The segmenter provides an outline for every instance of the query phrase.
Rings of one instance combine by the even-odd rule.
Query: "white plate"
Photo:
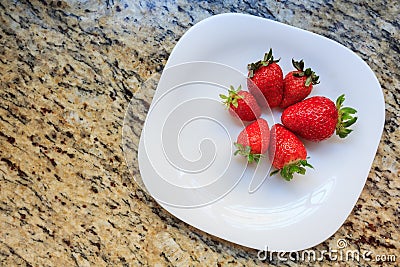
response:
[[[295,251],[309,248],[322,242],[335,233],[349,215],[363,188],[378,146],[384,123],[384,100],[379,83],[368,65],[349,49],[329,39],[297,28],[254,16],[239,14],[224,14],[207,18],[189,29],[179,41],[170,56],[155,93],[140,139],[138,160],[141,177],[148,191],[167,211],[189,224],[217,237],[245,246],[257,249]],[[244,160],[233,156],[233,142],[243,125],[229,115],[220,102],[218,95],[230,85],[245,85],[248,63],[258,61],[269,48],[273,49],[274,56],[281,59],[280,64],[285,74],[292,69],[291,59],[304,59],[306,67],[312,67],[320,77],[321,83],[314,88],[312,95],[322,95],[335,99],[342,93],[346,94],[345,105],[357,108],[359,118],[348,138],[342,140],[336,137],[317,144],[306,142],[311,164],[315,167],[303,176],[297,176],[290,182],[285,181],[277,175],[266,179],[254,193],[248,191],[255,166],[246,167]],[[273,124],[273,117],[264,110],[263,117]],[[263,164],[258,173],[267,174],[269,166]],[[279,120],[281,113],[274,111],[274,120]]]

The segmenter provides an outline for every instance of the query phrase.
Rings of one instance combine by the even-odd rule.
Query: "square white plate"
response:
[[[318,244],[333,235],[344,222],[354,206],[363,188],[379,143],[384,123],[384,99],[378,80],[366,63],[346,47],[319,35],[287,25],[254,16],[239,14],[221,14],[201,21],[186,32],[176,45],[170,56],[157,87],[140,139],[138,159],[141,178],[148,191],[167,211],[185,222],[210,234],[244,246],[259,249],[294,251],[305,249]],[[311,95],[323,95],[335,100],[343,92],[346,96],[345,105],[357,108],[358,120],[348,138],[342,140],[335,136],[320,143],[305,142],[314,170],[308,170],[305,176],[297,176],[290,182],[285,181],[277,175],[266,179],[255,192],[250,193],[248,188],[255,166],[247,166],[243,160],[233,156],[233,143],[243,126],[230,116],[220,102],[219,95],[231,84],[245,86],[248,63],[260,60],[271,47],[275,56],[281,59],[279,63],[285,74],[292,70],[291,59],[304,60],[306,67],[312,67],[320,78],[321,83],[315,86]],[[280,111],[274,111],[273,116],[264,111],[263,116],[271,124],[275,121],[279,122]],[[268,176],[268,167],[262,165],[259,170]]]

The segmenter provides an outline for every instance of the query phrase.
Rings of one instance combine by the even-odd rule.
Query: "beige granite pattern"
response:
[[[396,0],[372,1],[268,1],[264,3],[256,1],[183,1],[119,1],[115,0],[95,1],[7,1],[0,1],[0,266],[253,266],[257,265],[314,266],[362,266],[399,265],[400,185],[400,70],[400,6]],[[257,258],[258,251],[233,244],[209,235],[182,222],[166,212],[148,195],[135,184],[125,162],[121,144],[122,126],[125,112],[132,97],[137,97],[142,107],[137,114],[138,121],[143,121],[152,95],[151,91],[140,91],[141,85],[150,79],[157,80],[175,44],[188,28],[203,19],[223,12],[239,12],[261,16],[309,30],[328,37],[350,48],[367,62],[380,80],[386,103],[386,122],[379,148],[362,194],[351,214],[335,235],[313,249],[320,250],[336,247],[337,240],[346,239],[349,248],[361,251],[370,250],[375,255],[396,255],[379,262],[360,261],[344,262],[326,260],[315,262],[261,260]]]

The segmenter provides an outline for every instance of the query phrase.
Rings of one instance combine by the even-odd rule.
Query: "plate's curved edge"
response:
[[[171,61],[170,59],[174,57],[177,50],[179,50],[181,45],[187,40],[185,39],[189,38],[193,31],[194,31],[198,28],[203,26],[203,24],[206,24],[211,23],[215,20],[234,18],[245,17],[249,17],[255,19],[267,20],[268,21],[272,23],[275,23],[283,26],[292,27],[298,29],[300,29],[286,24],[285,24],[265,18],[259,17],[249,14],[242,13],[238,13],[226,12],[228,13],[224,13],[213,15],[202,20],[198,22],[191,27],[183,34],[174,47],[171,52],[165,66],[167,68],[170,64],[171,66]],[[172,65],[176,65],[180,63],[184,63],[187,61],[183,61],[181,62],[173,62]]]
[[[186,63],[184,62],[171,63],[171,58],[175,56],[177,49],[178,51],[180,47],[182,44],[181,43],[185,41],[192,32],[197,28],[203,26],[201,25],[207,23],[210,21],[220,18],[220,17],[229,16],[233,14],[238,14],[236,13],[225,13],[221,14],[213,15],[202,20],[196,23],[187,30],[179,39],[172,50],[165,65],[165,68],[171,67],[179,64]]]

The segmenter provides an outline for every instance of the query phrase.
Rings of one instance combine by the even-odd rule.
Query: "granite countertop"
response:
[[[238,12],[256,15],[299,27],[328,37],[348,47],[361,57],[375,73],[382,87],[386,105],[386,121],[381,141],[365,186],[355,207],[341,228],[330,238],[313,249],[320,251],[335,247],[338,239],[345,239],[349,249],[372,251],[373,255],[396,256],[383,258],[398,266],[400,211],[399,193],[400,141],[399,127],[400,109],[400,74],[398,66],[400,59],[400,7],[397,1],[366,1],[354,3],[350,1],[272,1],[263,5],[257,1],[246,1],[239,4],[235,1],[202,1],[201,5],[194,1],[58,1],[27,1],[1,1],[0,10],[0,265],[7,266],[243,266],[279,264],[277,259],[261,261],[256,250],[242,247],[209,235],[175,218],[163,209],[135,183],[124,159],[121,142],[123,120],[128,104],[136,92],[145,96],[143,105],[148,108],[152,93],[139,89],[147,80],[159,77],[174,46],[187,29],[203,19],[219,13]],[[286,265],[324,266],[328,264],[342,266],[347,263],[326,260],[315,262],[285,261]],[[350,262],[353,266],[388,264],[383,262],[367,262]],[[146,115],[143,109],[138,114],[139,119]]]

